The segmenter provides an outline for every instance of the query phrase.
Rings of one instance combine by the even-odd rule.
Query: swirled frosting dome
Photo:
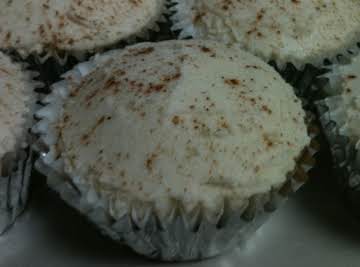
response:
[[[174,18],[176,22],[175,28],[182,29],[182,36],[192,36],[198,38],[210,38],[230,43],[237,42],[245,49],[267,60],[275,60],[281,64],[291,62],[298,66],[304,65],[306,63],[321,64],[324,59],[334,57],[360,40],[360,2],[356,0],[298,0],[294,1],[286,0],[267,1],[261,0],[177,0],[177,13]]]
[[[32,88],[29,76],[27,73],[23,72],[21,66],[12,62],[9,57],[0,52],[0,159],[8,152],[10,152],[14,149],[17,142],[24,133],[25,116],[29,111],[29,101],[32,94]]]
[[[200,203],[208,208],[213,209],[226,198],[236,201],[239,205],[244,204],[253,195],[266,192],[285,183],[288,173],[295,169],[297,158],[310,141],[304,120],[305,112],[290,86],[269,66],[259,59],[243,51],[236,45],[226,45],[211,41],[169,41],[158,43],[145,43],[114,52],[92,72],[83,78],[79,85],[72,87],[68,97],[63,105],[58,119],[52,124],[52,128],[57,134],[57,140],[52,147],[64,161],[66,174],[94,187],[96,192],[113,201],[115,213],[120,204],[138,201],[154,203],[158,206],[166,206],[169,200],[179,199],[186,206],[194,206]]]
[[[33,52],[40,53],[47,49],[55,49],[70,51],[79,51],[90,50],[109,45],[139,33],[152,26],[162,13],[164,5],[164,0],[66,0],[59,1],[57,0],[12,0],[12,1],[0,1],[0,48],[12,48],[17,50],[22,54],[27,55]]]

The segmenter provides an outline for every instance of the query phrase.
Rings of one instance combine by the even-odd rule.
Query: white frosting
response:
[[[282,65],[289,61],[298,66],[302,66],[307,63],[318,65],[326,58],[332,58],[360,41],[360,0],[298,0],[294,1],[286,0],[268,1],[258,0],[176,0],[177,5],[175,9],[177,13],[173,18],[176,23],[173,29],[182,29],[181,37],[192,36],[196,38],[208,38],[225,41],[229,43],[238,42],[242,47],[266,60],[275,60]]]
[[[164,7],[164,0],[85,0],[81,1],[75,0],[14,0],[10,1],[0,1],[0,43],[2,48],[16,48],[22,55],[27,55],[33,52],[41,53],[45,49],[55,50],[78,51],[90,50],[109,45],[142,32],[150,27],[154,27],[154,23],[160,17]]]
[[[29,75],[23,72],[21,66],[11,62],[10,58],[0,52],[0,160],[7,152],[11,152],[17,144],[18,139],[24,134],[23,126],[26,120],[25,115],[29,111],[28,102],[32,93],[29,87],[30,83]]]
[[[310,142],[304,118],[305,114],[291,87],[269,66],[259,59],[243,51],[237,46],[228,46],[210,41],[169,41],[158,43],[145,43],[119,51],[112,52],[110,58],[101,63],[97,69],[82,79],[78,86],[73,86],[57,117],[50,114],[52,109],[59,109],[57,97],[49,97],[50,106],[40,113],[50,124],[50,128],[39,125],[48,135],[44,139],[51,147],[49,155],[56,159],[63,158],[65,174],[74,179],[75,184],[87,184],[110,202],[111,211],[116,218],[120,217],[125,206],[137,201],[154,203],[160,212],[166,212],[173,199],[181,201],[186,208],[191,209],[200,203],[209,210],[216,210],[227,197],[239,207],[246,206],[248,199],[256,194],[266,193],[284,183],[288,175],[296,166],[295,160]],[[63,84],[59,84],[58,96],[64,95]],[[54,132],[57,138],[51,138]]]
[[[332,119],[336,121],[339,126],[340,134],[350,137],[353,142],[358,142],[360,139],[360,54],[352,59],[351,63],[346,65],[336,66],[330,74],[328,74],[332,85],[335,96],[333,96],[325,100],[327,105],[330,107],[330,115]],[[356,144],[359,148],[360,143]]]

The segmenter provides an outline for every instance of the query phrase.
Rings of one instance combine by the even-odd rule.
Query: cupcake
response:
[[[28,129],[31,127],[32,117],[31,113],[35,100],[34,88],[36,84],[32,80],[32,74],[23,71],[21,66],[12,62],[6,55],[0,53],[0,153],[0,234],[3,234],[15,220],[18,215],[23,211],[26,203],[28,192],[29,178],[31,170],[31,163],[32,154],[28,147],[29,141]]]
[[[136,0],[119,0],[99,1],[89,0],[83,1],[67,0],[63,1],[47,0],[15,0],[13,1],[1,1],[0,6],[0,48],[15,50],[24,57],[34,54],[43,56],[44,61],[50,56],[54,56],[59,60],[63,59],[65,62],[68,54],[80,56],[86,52],[97,50],[135,36],[145,36],[150,29],[157,30],[156,22],[160,19],[164,10],[165,0],[150,0],[146,1]],[[65,57],[61,56],[65,51]]]
[[[323,91],[327,97],[317,103],[322,124],[330,145],[336,171],[336,175],[341,185],[345,197],[356,213],[360,215],[359,209],[360,205],[360,167],[359,160],[360,156],[359,151],[360,129],[359,130],[360,116],[360,55],[356,55],[350,63],[344,65],[340,64],[334,65],[331,71],[325,76],[329,79]]]
[[[208,39],[214,39],[228,43],[238,43],[245,49],[267,61],[275,60],[281,67],[289,62],[300,68],[308,63],[320,67],[324,59],[330,59],[360,42],[360,2],[352,0],[336,1],[336,0],[314,1],[249,1],[197,0],[175,1],[174,9],[176,13],[173,18],[175,22],[174,29],[181,30],[180,38],[189,37]]]
[[[346,50],[356,47],[356,43],[360,41],[360,2],[352,0],[338,1],[334,0],[316,1],[264,1],[260,0],[254,1],[246,0],[242,1],[226,0],[173,0],[173,9],[175,13],[172,18],[174,24],[172,29],[180,31],[179,38],[191,37],[198,39],[213,39],[229,43],[239,43],[242,48],[260,57],[274,66],[289,83],[294,86],[297,91],[297,95],[309,99],[315,98],[311,86],[317,76],[324,72],[314,67],[321,67],[325,59],[333,60],[339,54],[345,54]]]
[[[37,165],[38,169],[47,176],[49,185],[70,205],[86,216],[106,234],[113,239],[129,246],[137,252],[150,258],[168,261],[198,260],[218,255],[245,241],[286,198],[306,181],[306,174],[312,163],[313,150],[305,119],[306,115],[292,89],[271,67],[256,57],[241,50],[239,46],[199,40],[181,41],[172,40],[158,43],[143,43],[97,56],[90,61],[81,64],[65,75],[65,80],[54,85],[52,93],[45,99],[46,106],[36,114],[42,118],[33,130],[41,135],[39,141],[45,148]]]

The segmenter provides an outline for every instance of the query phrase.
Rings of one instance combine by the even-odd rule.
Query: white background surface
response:
[[[24,214],[12,230],[0,239],[0,266],[13,267],[74,266],[78,267],[93,266],[132,266],[136,267],[147,266],[163,266],[230,267],[234,266],[249,267],[316,267],[360,267],[360,223],[351,217],[340,199],[328,167],[315,171],[311,181],[263,226],[247,245],[219,258],[197,263],[172,264],[149,261],[134,254],[128,249],[113,243],[100,235],[97,231],[82,218],[66,206],[44,187],[38,189],[27,213]],[[324,165],[329,166],[327,158]]]

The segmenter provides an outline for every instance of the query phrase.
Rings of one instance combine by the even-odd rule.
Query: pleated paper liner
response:
[[[4,155],[0,160],[0,235],[4,234],[8,230],[9,230],[18,217],[25,210],[28,200],[30,180],[33,164],[33,152],[31,145],[33,142],[33,137],[30,133],[30,128],[33,126],[34,120],[33,116],[36,109],[36,105],[38,98],[36,91],[36,88],[40,88],[44,85],[35,80],[38,74],[34,72],[26,70],[26,66],[22,65],[24,73],[28,80],[27,84],[30,97],[26,104],[29,110],[27,114],[24,114],[26,121],[22,127],[23,131],[22,135],[17,138],[16,144],[14,150]]]
[[[173,200],[173,210],[166,219],[160,217],[150,203],[131,203],[127,213],[120,219],[116,220],[112,217],[107,209],[102,206],[105,200],[94,196],[93,190],[75,182],[57,171],[47,167],[40,160],[37,165],[40,171],[47,175],[49,186],[60,195],[64,201],[85,216],[100,229],[102,233],[117,241],[130,247],[136,252],[150,258],[165,261],[184,261],[205,259],[219,255],[247,241],[264,222],[270,217],[272,213],[280,207],[291,194],[298,190],[308,179],[308,172],[312,167],[314,163],[313,157],[318,148],[315,141],[310,147],[306,149],[298,161],[297,166],[293,173],[288,176],[287,180],[282,186],[264,194],[255,195],[249,199],[247,206],[240,210],[231,209],[230,200],[226,200],[215,218],[209,219],[201,204],[188,213],[179,201]],[[88,195],[93,198],[89,201]]]
[[[316,103],[317,108],[323,131],[325,133],[331,153],[333,157],[333,166],[340,190],[347,204],[357,216],[360,216],[360,154],[356,145],[357,141],[350,138],[345,132],[341,131],[344,121],[346,109],[342,102],[341,95],[341,80],[342,82],[341,73],[337,71],[337,67],[346,65],[351,62],[348,58],[354,57],[359,51],[352,50],[348,56],[342,57],[334,64],[329,66],[329,72],[321,77],[323,81],[322,85],[317,87],[324,97]]]
[[[3,167],[0,177],[0,235],[4,234],[13,224],[16,220],[18,216],[20,216],[25,209],[27,204],[30,184],[30,179],[33,161],[33,157],[31,149],[27,148],[18,151],[12,155],[9,155],[3,158],[1,164]]]
[[[314,156],[319,148],[316,139],[318,132],[317,128],[313,123],[313,116],[308,116],[309,133],[312,139],[311,145],[305,149],[297,161],[297,165],[293,172],[288,174],[286,181],[280,186],[262,194],[252,196],[242,208],[233,209],[231,199],[224,199],[223,204],[215,214],[209,212],[200,204],[190,211],[185,208],[182,203],[176,200],[172,200],[172,212],[165,217],[157,213],[153,203],[145,203],[139,202],[125,203],[127,212],[119,219],[114,218],[109,210],[108,200],[97,194],[87,183],[76,177],[68,177],[64,172],[61,159],[48,150],[53,138],[49,132],[50,123],[59,115],[57,111],[59,106],[66,100],[70,87],[77,84],[99,64],[111,56],[111,52],[104,55],[95,57],[92,61],[86,62],[79,65],[65,75],[67,79],[53,86],[52,94],[44,99],[46,106],[36,114],[42,120],[34,127],[34,131],[40,135],[37,146],[43,156],[37,162],[37,169],[48,177],[48,185],[68,204],[85,216],[103,232],[114,240],[131,247],[135,251],[150,258],[165,261],[181,261],[198,260],[216,256],[235,247],[240,243],[246,242],[271,214],[283,204],[289,195],[298,190],[308,179],[308,173],[314,164]]]
[[[340,53],[333,58],[329,59],[324,59],[323,64],[319,66],[317,66],[310,64],[305,64],[302,68],[298,68],[291,63],[287,63],[284,67],[279,67],[275,61],[270,61],[269,64],[275,68],[287,82],[293,86],[295,90],[296,95],[302,99],[304,103],[304,108],[312,112],[316,112],[315,102],[320,100],[324,98],[327,94],[320,88],[325,88],[327,81],[324,75],[329,72],[329,68],[333,65],[340,64],[344,64],[349,62],[353,56],[357,55],[360,45],[358,42],[356,45],[349,49]]]
[[[339,125],[328,115],[329,109],[327,105],[320,101],[318,104],[319,114],[321,117],[322,126],[327,138],[333,158],[333,166],[338,184],[345,201],[356,215],[360,216],[359,206],[360,208],[360,175],[359,152],[354,143],[350,139],[349,137],[339,133]]]

